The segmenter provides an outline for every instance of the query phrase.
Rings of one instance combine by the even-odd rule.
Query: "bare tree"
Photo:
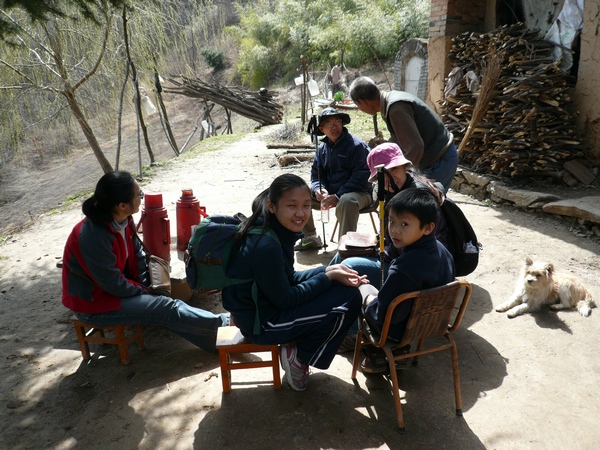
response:
[[[96,0],[62,0],[61,4],[53,0],[38,0],[34,1],[28,0],[11,0],[2,2],[5,11],[15,8],[20,8],[24,10],[32,22],[38,21],[43,22],[47,20],[50,15],[62,17],[66,17],[65,8],[74,8],[80,12],[86,19],[96,20],[95,7],[97,3]],[[3,39],[15,32],[19,33],[19,28],[14,26],[14,22],[7,20],[2,16],[0,16],[0,38]],[[128,0],[105,0],[115,8],[119,8]]]
[[[79,102],[76,93],[97,71],[105,54],[110,33],[111,15],[109,9],[101,9],[100,13],[103,23],[101,27],[102,37],[90,69],[81,70],[90,63],[90,58],[73,60],[72,55],[64,54],[64,33],[81,32],[80,30],[61,28],[62,20],[54,16],[50,16],[47,22],[38,24],[41,30],[39,34],[34,31],[25,27],[4,10],[0,10],[0,14],[18,30],[13,36],[12,43],[21,49],[27,51],[27,59],[19,59],[13,63],[0,59],[0,63],[6,66],[16,74],[18,83],[11,86],[3,86],[2,89],[34,89],[41,92],[48,91],[58,94],[64,98],[79,125],[102,169],[106,173],[113,170],[112,166],[104,154]]]
[[[103,134],[120,135],[115,118],[121,114],[129,116],[130,110],[123,111],[118,99],[138,92],[138,87],[154,84],[155,72],[169,74],[179,73],[191,75],[190,30],[196,30],[197,45],[205,45],[208,39],[224,26],[227,8],[214,0],[199,2],[176,0],[165,2],[130,0],[63,0],[59,2],[43,1],[48,4],[59,5],[62,11],[55,13],[43,8],[43,13],[32,17],[23,9],[0,5],[0,19],[12,26],[0,47],[0,121],[4,126],[0,128],[0,166],[6,161],[34,161],[27,142],[34,143],[36,155],[64,156],[77,144],[72,139],[81,135],[81,129],[104,170],[110,170],[102,149],[115,168],[120,165],[112,160],[110,144],[103,144]],[[115,3],[131,5],[123,22],[117,11],[106,6]],[[114,82],[120,79],[127,69],[134,83],[117,87]],[[80,5],[94,6],[92,18],[80,9]],[[155,161],[148,137],[144,134],[151,162]],[[117,153],[121,156],[121,147],[117,144]],[[175,140],[169,135],[169,144]],[[161,119],[166,117],[164,110]]]

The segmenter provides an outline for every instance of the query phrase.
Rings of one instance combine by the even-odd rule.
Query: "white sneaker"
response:
[[[300,251],[312,249],[318,249],[324,246],[323,245],[322,241],[318,235],[314,236],[308,236],[298,241],[294,247],[294,251]]]

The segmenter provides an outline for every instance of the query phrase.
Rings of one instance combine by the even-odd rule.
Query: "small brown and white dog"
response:
[[[539,310],[543,304],[549,304],[552,310],[560,310],[570,308],[576,308],[582,316],[586,317],[591,314],[591,309],[596,306],[591,294],[576,277],[564,274],[556,273],[552,263],[535,263],[528,256],[512,297],[494,309],[498,312],[508,311],[508,317],[513,318],[524,313]]]

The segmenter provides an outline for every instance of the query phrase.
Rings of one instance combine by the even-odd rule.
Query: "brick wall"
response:
[[[451,64],[447,57],[451,44],[451,39],[458,34],[467,31],[484,31],[485,25],[486,6],[488,2],[495,5],[495,1],[485,0],[481,1],[471,0],[431,0],[431,8],[429,28],[428,62],[429,82],[429,87],[427,99],[428,104],[438,110],[438,101],[442,99],[442,94],[445,78],[451,69]]]
[[[465,31],[483,31],[485,23],[486,1],[466,0],[432,0],[429,27],[429,33],[430,37],[450,36],[451,37]]]

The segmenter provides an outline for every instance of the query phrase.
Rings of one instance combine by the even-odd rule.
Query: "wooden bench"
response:
[[[274,389],[281,389],[281,382],[279,364],[279,345],[259,345],[248,342],[236,326],[219,327],[217,335],[216,348],[219,350],[221,374],[223,388],[223,392],[227,393],[231,391],[231,371],[236,370],[267,367],[272,367],[273,375]],[[246,362],[232,361],[231,354],[252,353],[259,353],[261,352],[271,352],[271,360],[265,360]]]
[[[125,365],[129,364],[130,360],[129,353],[129,347],[134,341],[138,341],[141,350],[144,346],[144,342],[140,325],[121,325],[105,327],[98,327],[87,324],[77,319],[72,319],[77,335],[83,359],[87,361],[90,357],[89,343],[92,342],[104,344],[118,345],[121,362]],[[126,327],[132,328],[133,334],[128,338],[126,335]],[[107,337],[106,332],[114,333],[114,337]]]

